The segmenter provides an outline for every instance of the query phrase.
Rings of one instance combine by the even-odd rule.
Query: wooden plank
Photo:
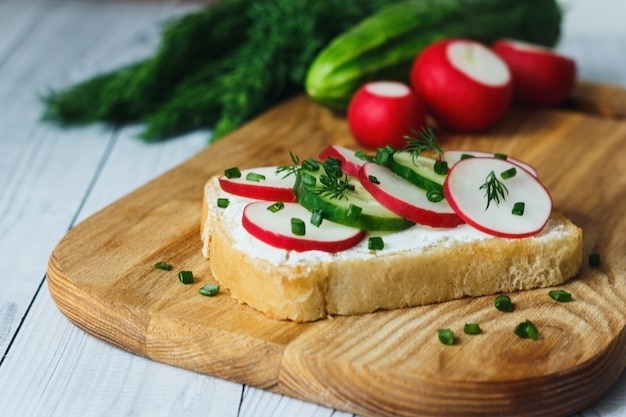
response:
[[[572,292],[577,302],[564,306],[551,303],[543,289],[516,294],[517,313],[504,317],[494,310],[489,297],[364,316],[338,318],[305,324],[272,321],[224,296],[208,300],[195,294],[198,286],[212,277],[199,253],[198,226],[202,183],[212,174],[234,164],[242,167],[284,163],[290,150],[301,156],[316,152],[329,143],[349,143],[349,136],[344,121],[301,97],[274,110],[78,225],[60,242],[51,258],[49,288],[60,309],[78,326],[132,352],[157,360],[364,415],[461,415],[480,409],[482,415],[567,415],[590,404],[614,383],[626,363],[623,301],[626,296],[622,278],[626,267],[618,249],[624,246],[624,234],[611,232],[624,229],[625,178],[613,175],[625,155],[621,140],[626,134],[626,124],[559,111],[513,111],[502,125],[483,135],[467,136],[443,135],[442,144],[447,147],[496,150],[520,157],[534,165],[553,194],[555,205],[585,229],[585,255],[597,250],[603,257],[603,267],[597,270],[584,265],[579,279],[564,287]],[[433,336],[437,327],[447,327],[469,315],[478,317],[490,328],[484,338],[466,339],[454,348],[443,347]],[[194,270],[200,279],[196,285],[182,286],[174,276],[151,268],[162,257],[180,267]],[[518,341],[510,330],[526,316],[538,324],[544,336],[539,342]],[[603,147],[593,146],[591,132],[603,138]],[[116,265],[115,271],[99,272],[97,265]],[[526,359],[534,362],[532,367],[524,366]],[[258,361],[258,352],[263,352],[263,362]],[[563,381],[572,389],[562,390]],[[162,189],[173,190],[165,197]]]
[[[67,231],[113,137],[112,129],[97,124],[83,129],[60,129],[55,126],[40,124],[43,108],[38,96],[50,88],[68,84],[151,53],[159,40],[159,24],[168,16],[189,11],[190,6],[177,8],[170,5],[155,6],[41,3],[43,2],[0,2],[1,19],[9,24],[0,26],[0,132],[1,171],[13,174],[0,176],[3,191],[0,195],[0,228],[4,234],[0,246],[3,254],[0,265],[7,272],[2,278],[3,290],[0,294],[0,352],[5,351],[43,277],[47,257],[60,237]],[[28,250],[14,244],[20,238],[29,243]],[[29,261],[36,258],[39,264]]]
[[[0,36],[5,48],[0,54],[0,155],[0,185],[4,188],[0,195],[1,267],[4,273],[0,275],[0,408],[5,415],[80,416],[107,411],[115,415],[170,415],[183,412],[190,416],[206,414],[206,401],[220,405],[211,408],[224,416],[236,416],[242,389],[239,385],[164,365],[128,354],[87,335],[68,322],[51,301],[46,288],[37,295],[37,290],[44,277],[47,259],[54,246],[77,218],[86,217],[205,147],[208,133],[200,132],[167,144],[152,146],[135,139],[138,129],[131,127],[115,134],[110,128],[99,125],[73,129],[63,129],[40,123],[41,108],[37,95],[51,86],[65,85],[151,52],[158,37],[159,23],[168,16],[188,10],[190,6],[154,5],[143,7],[105,4],[85,6],[70,2],[33,6],[34,2],[0,2],[0,21],[5,19],[14,26],[0,26],[3,35],[12,27],[12,36]]]

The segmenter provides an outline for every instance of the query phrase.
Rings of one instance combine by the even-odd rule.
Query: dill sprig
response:
[[[485,196],[487,199],[487,205],[485,209],[486,211],[489,207],[491,202],[495,201],[496,205],[499,205],[500,201],[505,199],[506,195],[508,194],[508,190],[504,184],[500,181],[498,179],[494,171],[492,171],[487,175],[485,183],[478,188],[485,191]]]
[[[289,150],[289,153],[292,163],[291,165],[285,165],[277,167],[276,172],[277,174],[281,173],[285,173],[284,178],[297,174],[300,164],[300,158]]]
[[[404,137],[407,141],[406,145],[404,146],[402,150],[410,152],[414,161],[423,151],[430,151],[434,153],[438,159],[442,159],[444,154],[443,150],[439,147],[436,135],[432,129],[427,127],[424,127],[418,132],[412,129],[413,135],[408,135]]]
[[[355,187],[351,182],[351,177],[343,173],[339,164],[335,163],[333,159],[329,158],[323,165],[325,174],[320,174],[319,181],[322,187],[316,187],[313,191],[323,197],[327,197],[331,199],[345,199],[349,198],[345,194],[346,191],[354,191]]]

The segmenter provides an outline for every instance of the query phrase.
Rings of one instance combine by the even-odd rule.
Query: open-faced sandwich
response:
[[[463,151],[441,151],[433,140],[432,132],[424,131],[410,141],[402,151],[384,147],[371,156],[333,145],[323,150],[316,159],[301,159],[291,154],[293,165],[240,170],[236,166],[210,179],[205,186],[202,214],[203,255],[208,257],[213,276],[238,300],[274,318],[305,322],[336,315],[351,315],[423,305],[457,299],[559,285],[576,275],[582,260],[582,231],[562,214],[553,209],[550,195],[531,166],[505,155]]]

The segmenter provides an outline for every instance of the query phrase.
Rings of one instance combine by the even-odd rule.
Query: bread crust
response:
[[[559,285],[574,277],[580,268],[582,257],[582,231],[561,213],[553,212],[546,228],[536,236],[518,239],[488,237],[429,245],[418,251],[372,251],[364,256],[338,256],[320,260],[279,263],[264,254],[273,249],[267,246],[262,250],[247,253],[237,241],[238,237],[233,231],[237,224],[226,220],[214,203],[218,196],[225,196],[213,178],[206,184],[202,218],[203,255],[208,257],[213,276],[230,291],[231,296],[273,318],[302,322],[311,321],[334,315],[351,315],[430,304],[457,299]]]

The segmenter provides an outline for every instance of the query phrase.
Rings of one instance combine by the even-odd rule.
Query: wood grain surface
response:
[[[566,110],[512,110],[500,125],[480,135],[466,136],[438,132],[444,148],[480,149],[504,152],[532,163],[552,193],[555,205],[584,230],[584,256],[597,252],[602,256],[601,266],[592,268],[585,261],[577,279],[561,287],[572,293],[574,301],[560,304],[548,298],[546,289],[511,294],[516,311],[502,314],[493,307],[493,297],[475,298],[422,307],[350,317],[341,317],[304,324],[271,320],[229,298],[227,289],[211,299],[197,294],[203,283],[213,281],[207,261],[201,257],[199,228],[202,187],[209,176],[233,165],[244,167],[289,163],[289,152],[313,156],[330,142],[353,146],[344,120],[301,96],[280,105],[182,164],[78,224],[60,241],[49,260],[47,285],[57,306],[72,322],[94,335],[124,349],[155,360],[362,415],[412,416],[509,415],[540,416],[568,415],[592,403],[613,384],[626,365],[626,286],[625,243],[626,177],[623,170],[626,139],[626,123],[619,116],[608,118],[605,114]],[[520,339],[512,333],[516,324],[528,318],[535,323],[541,335],[538,341]],[[437,328],[451,327],[459,337],[455,346],[444,346],[436,339]],[[193,269],[197,282],[186,286],[177,281],[176,270]],[[478,322],[485,332],[475,337],[462,334],[462,326],[466,321]],[[578,97],[593,103],[594,86],[586,85]],[[162,259],[174,265],[173,271],[154,270],[153,265]],[[625,91],[597,86],[599,91],[623,98]]]

